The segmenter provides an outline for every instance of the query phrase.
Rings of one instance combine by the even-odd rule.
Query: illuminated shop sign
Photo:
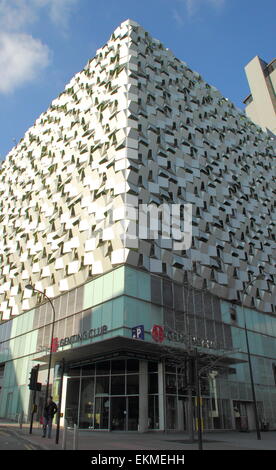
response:
[[[73,335],[69,337],[62,338],[59,342],[59,347],[61,347],[74,344],[75,343],[80,342],[100,336],[101,336],[107,333],[108,329],[107,324],[102,326],[94,329],[86,330],[79,334]]]
[[[163,342],[165,337],[164,332],[164,327],[163,327],[159,325],[154,325],[151,331],[152,337],[156,342],[161,343]]]
[[[193,346],[199,346],[204,348],[208,348],[217,349],[222,347],[216,344],[215,342],[206,338],[203,339],[195,336],[188,335],[184,333],[170,329],[171,328],[158,325],[154,325],[151,331],[152,337],[156,342],[161,343],[166,339],[170,341],[178,343],[182,343],[186,345],[189,344]]]
[[[107,324],[102,326],[94,329],[86,330],[78,334],[63,338],[60,340],[57,338],[53,338],[51,348],[51,352],[57,352],[59,347],[75,344],[74,343],[80,342],[100,336],[107,334],[108,328]],[[37,352],[42,352],[48,354],[50,353],[50,348],[43,346],[38,346]]]
[[[170,341],[181,343],[188,344],[205,348],[220,349],[221,345],[216,344],[215,342],[206,338],[201,338],[182,333],[171,329],[165,326],[164,331],[165,337]]]
[[[144,340],[144,325],[138,325],[140,326],[133,327],[132,330],[132,337],[133,339],[137,339]]]

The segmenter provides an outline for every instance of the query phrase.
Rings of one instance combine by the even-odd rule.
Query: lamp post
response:
[[[245,313],[244,304],[245,297],[247,293],[248,288],[253,285],[254,282],[260,280],[266,280],[270,277],[266,274],[261,274],[256,276],[251,280],[246,285],[242,292],[243,295],[241,303],[242,303],[242,309],[243,313],[244,325],[246,341],[247,352],[250,377],[252,395],[254,410],[257,438],[259,440],[261,440],[261,435],[260,430],[258,413],[254,382],[252,365],[250,348],[249,344],[248,333],[246,322],[246,317]]]
[[[53,317],[52,318],[52,328],[51,333],[50,348],[49,361],[47,379],[46,388],[45,401],[45,405],[46,407],[49,393],[49,387],[50,375],[52,358],[53,338],[54,331],[55,315],[55,309],[52,300],[43,292],[35,288],[30,284],[29,284],[25,286],[26,289],[31,290],[38,293],[42,295],[47,299],[50,304],[52,308]]]
[[[265,273],[261,273],[249,281],[246,285],[242,291],[242,296],[241,303],[243,315],[244,326],[246,342],[246,346],[248,361],[249,370],[251,387],[254,412],[256,427],[257,439],[261,441],[261,435],[260,430],[258,413],[256,397],[254,381],[252,365],[251,357],[251,353],[249,343],[247,326],[246,321],[246,317],[244,307],[244,301],[249,287],[252,286],[255,281],[262,280],[267,280],[271,277]],[[214,259],[219,262],[225,265],[224,261],[219,257],[215,256]]]

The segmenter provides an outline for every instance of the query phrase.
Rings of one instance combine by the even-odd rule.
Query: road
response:
[[[34,444],[27,441],[19,437],[5,428],[6,429],[4,429],[0,427],[0,450],[39,450],[40,448]]]

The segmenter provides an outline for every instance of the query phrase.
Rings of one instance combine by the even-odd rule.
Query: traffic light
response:
[[[29,389],[32,390],[37,390],[37,384],[38,372],[39,366],[36,366],[32,368],[30,372],[29,383]]]

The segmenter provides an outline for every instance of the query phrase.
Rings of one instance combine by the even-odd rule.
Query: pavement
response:
[[[90,431],[80,430],[76,434],[72,429],[68,429],[64,437],[64,431],[62,427],[60,431],[59,441],[56,445],[56,429],[54,425],[51,438],[42,438],[42,428],[40,424],[35,422],[33,426],[32,434],[29,433],[30,424],[23,424],[21,428],[18,423],[0,418],[0,431],[5,431],[29,444],[30,449],[35,450],[83,450],[98,451],[102,450],[115,451],[120,451],[124,450],[133,452],[143,450],[152,450],[160,451],[165,450],[175,451],[198,450],[198,444],[197,440],[192,443],[189,440],[189,436],[185,433],[150,432],[146,433],[132,432],[123,432],[115,431],[111,432],[101,431]],[[261,451],[266,450],[276,450],[276,431],[261,432],[261,440],[258,440],[255,432],[219,431],[203,432],[203,450],[257,450]],[[196,432],[194,437],[197,438]]]

